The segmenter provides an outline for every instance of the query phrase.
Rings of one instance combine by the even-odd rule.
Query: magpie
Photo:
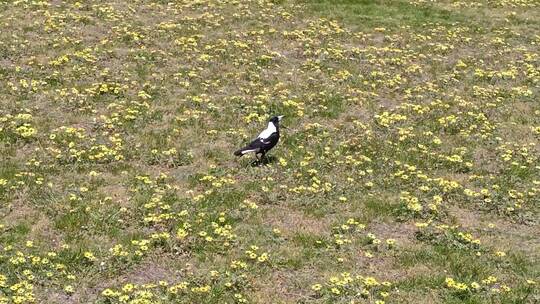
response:
[[[254,163],[259,162],[265,157],[266,153],[272,149],[278,142],[280,137],[279,128],[279,123],[284,116],[273,116],[269,121],[267,128],[259,134],[257,138],[253,140],[250,144],[234,152],[234,155],[238,156],[242,156],[247,153],[254,152],[257,159]],[[260,159],[257,155],[261,154]]]

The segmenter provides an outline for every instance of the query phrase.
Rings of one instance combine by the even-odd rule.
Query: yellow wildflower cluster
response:
[[[364,298],[379,304],[384,304],[386,300],[391,300],[391,294],[392,284],[387,281],[380,281],[373,277],[358,275],[353,275],[348,272],[343,272],[336,276],[331,276],[325,284],[316,283],[311,286],[312,291],[315,292],[316,296],[325,299],[336,301],[339,299],[351,299],[355,298],[359,299]]]

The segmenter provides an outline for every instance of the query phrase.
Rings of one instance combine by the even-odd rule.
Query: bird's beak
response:
[[[282,116],[278,116],[278,121],[281,121],[284,116],[285,115],[280,115]]]

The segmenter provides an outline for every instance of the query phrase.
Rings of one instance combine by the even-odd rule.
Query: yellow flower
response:
[[[363,280],[364,285],[369,286],[367,287],[371,286],[375,286],[379,285],[379,283],[375,278],[371,277],[368,277]]]
[[[90,261],[95,261],[97,259],[92,252],[87,251],[87,252],[84,253],[84,257]]]
[[[135,286],[133,284],[129,283],[123,286],[122,291],[126,293],[130,293],[134,288]]]
[[[115,294],[114,291],[108,288],[106,289],[102,292],[102,295],[106,297],[110,297],[114,295]]]
[[[258,258],[257,257],[258,262],[264,262],[268,260],[268,254],[266,253],[261,254]]]
[[[468,289],[468,286],[466,284],[462,283],[458,283],[453,287],[456,289],[460,290],[464,290]]]
[[[64,287],[64,291],[68,293],[73,293],[74,291],[74,290],[73,286],[69,285],[68,285]]]

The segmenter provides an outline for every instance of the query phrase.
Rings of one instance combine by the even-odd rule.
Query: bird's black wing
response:
[[[276,145],[279,139],[279,135],[276,131],[269,136],[270,137],[264,138],[257,138],[252,141],[249,145],[244,148],[244,150],[248,150],[267,151],[269,150]]]
[[[243,148],[241,149],[244,150],[254,150],[257,152],[262,149],[264,148],[264,143],[262,139],[258,138],[255,138],[250,144]]]
[[[248,145],[233,153],[238,156],[240,156],[248,152],[263,153],[263,154],[267,152],[275,146],[279,140],[279,133],[275,132],[266,138],[256,138]]]
[[[270,149],[276,145],[279,139],[279,133],[275,132],[268,137],[264,139],[261,139],[262,142],[265,148],[265,150],[269,150]]]

